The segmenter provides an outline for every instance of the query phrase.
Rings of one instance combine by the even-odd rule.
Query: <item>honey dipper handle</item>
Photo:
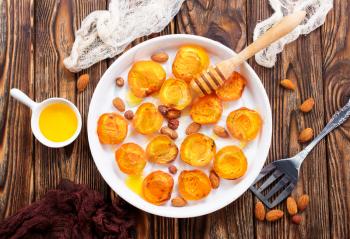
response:
[[[226,79],[231,75],[235,67],[241,64],[248,59],[274,42],[278,40],[289,33],[293,30],[302,22],[305,17],[306,13],[305,11],[298,11],[294,13],[283,18],[280,22],[276,24],[267,31],[251,44],[235,56],[216,65],[222,73]]]

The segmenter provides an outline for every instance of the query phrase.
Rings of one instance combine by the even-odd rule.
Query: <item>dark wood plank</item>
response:
[[[253,59],[249,61],[262,80],[269,96],[272,109],[273,119],[273,133],[272,146],[268,158],[268,162],[292,156],[301,150],[304,147],[297,142],[298,132],[304,128],[309,127],[313,128],[316,134],[320,132],[324,125],[324,114],[323,109],[324,105],[323,94],[322,69],[322,58],[320,38],[320,31],[316,30],[306,37],[302,37],[285,48],[282,54],[278,55],[278,61],[275,67],[271,69],[267,69],[257,65]],[[256,236],[264,238],[286,238],[313,238],[316,234],[318,238],[329,238],[328,200],[327,167],[325,143],[323,140],[314,150],[304,162],[297,187],[293,193],[294,196],[306,193],[310,195],[311,203],[308,209],[303,214],[303,222],[299,227],[292,224],[289,217],[285,215],[284,219],[275,223],[266,223],[256,222]],[[258,1],[248,0],[248,29],[249,42],[251,42],[254,28],[257,22],[269,17],[272,13],[267,0],[263,1]],[[316,100],[316,105],[313,111],[307,114],[303,114],[298,111],[298,107],[307,97],[312,97]],[[297,86],[296,92],[287,91],[279,86],[279,81],[285,78],[292,80]],[[285,204],[278,206],[286,212]]]
[[[0,219],[13,214],[19,209],[32,202],[33,186],[33,138],[30,127],[30,110],[25,106],[10,98],[9,92],[12,87],[19,88],[30,96],[34,97],[33,76],[33,22],[31,22],[34,12],[33,5],[33,1],[18,1],[2,0],[0,3],[0,65]]]
[[[35,5],[36,7],[36,13],[35,20],[36,24],[35,67],[35,86],[37,93],[35,99],[40,100],[55,96],[65,97],[75,103],[79,109],[83,118],[83,126],[81,134],[73,144],[62,149],[49,149],[37,142],[35,145],[35,175],[36,195],[40,197],[43,194],[49,189],[55,187],[61,178],[67,178],[78,183],[83,183],[88,185],[92,188],[100,191],[106,195],[108,194],[107,186],[98,172],[90,154],[87,140],[86,127],[86,122],[89,103],[95,86],[103,73],[106,69],[106,63],[98,63],[86,71],[90,76],[90,83],[87,89],[83,92],[79,94],[76,93],[76,80],[77,76],[66,70],[63,65],[63,60],[70,52],[70,48],[74,39],[74,31],[78,29],[80,23],[86,15],[95,10],[106,9],[106,2],[98,1],[75,1],[63,0],[61,1],[37,1]]]
[[[350,1],[335,0],[333,9],[329,14],[325,23],[322,29],[323,69],[324,75],[325,106],[324,108],[327,122],[335,112],[340,108],[350,99],[350,19],[349,15],[350,9]],[[350,177],[349,173],[350,169],[350,119],[340,127],[329,135],[326,142],[328,161],[329,198],[330,208],[329,212],[330,220],[330,235],[334,238],[350,238]]]
[[[179,33],[184,33],[200,35],[216,40],[233,49],[239,52],[246,44],[246,0],[234,1],[227,1],[199,0],[197,1],[186,1],[182,7],[180,12],[177,17],[177,27]],[[251,238],[254,236],[253,219],[253,214],[252,207],[253,203],[251,194],[247,192],[235,202],[225,208],[207,216],[197,218],[180,220],[179,224],[181,238]]]

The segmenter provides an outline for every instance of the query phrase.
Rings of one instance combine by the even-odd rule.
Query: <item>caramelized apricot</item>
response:
[[[143,182],[142,189],[143,197],[149,202],[158,205],[165,203],[166,201],[170,199],[171,195],[173,189],[174,181],[171,175],[162,171],[158,170],[151,173],[145,178]]]
[[[187,200],[199,200],[205,197],[209,194],[211,190],[211,186],[210,181],[208,177],[205,173],[200,170],[194,169],[196,170],[189,170],[191,171],[183,170],[179,176],[178,181],[179,192],[181,196]]]
[[[218,122],[222,114],[223,110],[222,102],[221,101],[217,96],[213,95],[207,95],[198,99],[194,102],[190,111],[190,114],[194,122],[201,124],[207,124],[214,123]]]
[[[237,72],[234,72],[224,83],[221,87],[216,90],[216,95],[217,93],[218,98],[224,101],[229,101],[236,100],[240,98],[243,92],[244,88],[246,84],[246,80],[242,75]]]
[[[151,134],[157,131],[161,128],[163,121],[163,116],[159,112],[153,103],[144,103],[140,105],[135,114],[132,122],[135,129],[139,133],[147,135],[147,134]]]
[[[164,135],[159,135],[157,136],[151,140],[147,146],[146,151],[147,159],[152,162],[162,164],[166,164],[171,162],[176,158],[178,153],[178,149],[176,145],[168,136]]]
[[[262,125],[262,120],[260,116],[256,111],[248,109],[249,108],[241,108],[239,109],[231,112],[228,116],[226,120],[226,124],[229,131],[232,135],[234,137],[240,140],[244,141],[248,141],[252,140],[256,137],[260,130]]]
[[[118,165],[121,171],[127,174],[132,175],[137,175],[141,173],[146,165],[147,161],[146,160],[146,155],[144,150],[138,145],[134,143],[127,143],[122,145],[121,145],[115,153],[115,158]]]
[[[103,144],[117,144],[122,142],[125,138],[127,134],[128,130],[128,124],[124,117],[116,113],[105,113],[100,116],[98,121],[97,132],[99,139],[99,141]]]
[[[180,150],[180,155],[182,160],[190,165],[195,166],[204,166],[210,163],[214,156],[216,151],[215,141],[209,137],[203,134],[199,133],[193,133],[186,137],[184,141],[182,142]]]
[[[185,80],[188,83],[204,70],[209,66],[210,60],[208,55],[206,51],[202,47],[193,45],[189,45],[185,46],[181,46],[177,53],[174,61],[172,67],[173,74],[178,78]]]
[[[183,110],[185,108],[191,103],[192,99],[191,93],[188,84],[184,81],[180,79],[176,79],[172,78],[167,80],[163,83],[163,84],[160,91],[159,97],[161,102],[165,105],[179,110]]]
[[[243,176],[247,170],[247,160],[243,152],[239,147],[235,146],[227,146],[218,151],[218,152],[215,156],[214,162],[214,166],[213,167],[218,176],[225,179],[236,179]]]
[[[137,97],[142,98],[147,96],[155,92],[159,91],[166,77],[166,72],[160,64],[153,61],[139,61],[134,63],[128,74],[128,83],[131,90],[133,94]]]

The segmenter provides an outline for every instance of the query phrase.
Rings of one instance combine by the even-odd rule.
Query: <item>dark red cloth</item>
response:
[[[122,206],[109,204],[105,202],[102,195],[98,191],[89,190],[86,186],[75,184],[67,180],[62,180],[57,189],[48,191],[44,197],[39,201],[32,204],[27,207],[22,209],[14,215],[6,219],[0,223],[0,238],[98,238],[115,238],[120,239],[129,238],[134,224],[133,215],[133,211],[129,205]]]

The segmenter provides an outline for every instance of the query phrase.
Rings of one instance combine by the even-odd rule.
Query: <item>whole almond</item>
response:
[[[113,106],[121,112],[124,112],[125,110],[125,105],[122,99],[118,97],[116,97],[115,99],[114,97],[112,104],[113,102]]]
[[[194,122],[191,123],[191,125],[190,123],[186,129],[186,135],[191,135],[189,134],[195,133],[199,131],[201,127],[201,124]]]
[[[172,174],[176,174],[177,172],[177,167],[173,165],[171,165],[168,167],[168,171]]]
[[[128,120],[132,120],[134,116],[134,115],[133,111],[129,110],[128,110],[124,113],[124,117]]]
[[[285,79],[280,82],[281,86],[285,88],[285,89],[294,90],[296,89],[296,87],[292,81],[288,79]]]
[[[310,141],[313,137],[313,129],[311,128],[307,128],[303,130],[302,130],[299,135],[298,140],[302,143],[304,143]]]
[[[300,111],[305,112],[305,113],[309,112],[313,109],[315,102],[313,98],[309,98],[303,102],[299,107]]]
[[[287,210],[289,214],[293,216],[293,215],[297,214],[298,208],[297,209],[297,204],[294,198],[292,197],[288,197],[286,202],[287,206]]]
[[[116,80],[116,85],[119,87],[123,87],[124,85],[124,79],[121,77],[117,77]]]
[[[77,88],[78,92],[81,92],[85,90],[89,82],[89,76],[88,74],[85,74],[81,75],[78,79],[77,84]]]
[[[213,189],[214,189],[218,188],[220,184],[220,180],[219,176],[214,172],[216,171],[211,170],[209,176],[210,182]]]
[[[270,210],[272,211],[267,212],[266,216],[266,220],[270,222],[276,221],[277,220],[283,217],[284,213],[283,211],[276,209],[274,210]]]
[[[171,200],[172,206],[177,207],[182,207],[186,205],[187,203],[187,201],[181,197],[176,197]]]
[[[171,129],[168,127],[163,127],[160,129],[160,133],[168,136],[172,139],[174,140],[178,138],[178,135],[176,131]]]
[[[152,60],[159,63],[163,63],[167,61],[169,57],[167,53],[163,52],[160,52],[153,54],[151,57]]]
[[[302,219],[303,218],[299,215],[297,214],[293,216],[291,220],[292,220],[293,223],[299,225],[301,223]]]
[[[179,126],[179,120],[177,119],[170,119],[168,122],[168,127],[174,130],[176,130]]]
[[[168,119],[176,119],[180,117],[181,115],[181,111],[179,110],[173,109],[169,109],[171,110],[167,110],[169,111],[167,112],[165,117]]]
[[[218,136],[222,138],[228,138],[229,136],[229,135],[226,129],[223,127],[216,125],[215,125],[213,129],[214,133]]]
[[[301,211],[305,210],[309,203],[309,196],[305,194],[300,197],[299,198],[297,202],[298,209]]]
[[[264,221],[266,213],[265,210],[265,208],[262,202],[258,201],[255,206],[255,215],[256,219],[260,221]]]

